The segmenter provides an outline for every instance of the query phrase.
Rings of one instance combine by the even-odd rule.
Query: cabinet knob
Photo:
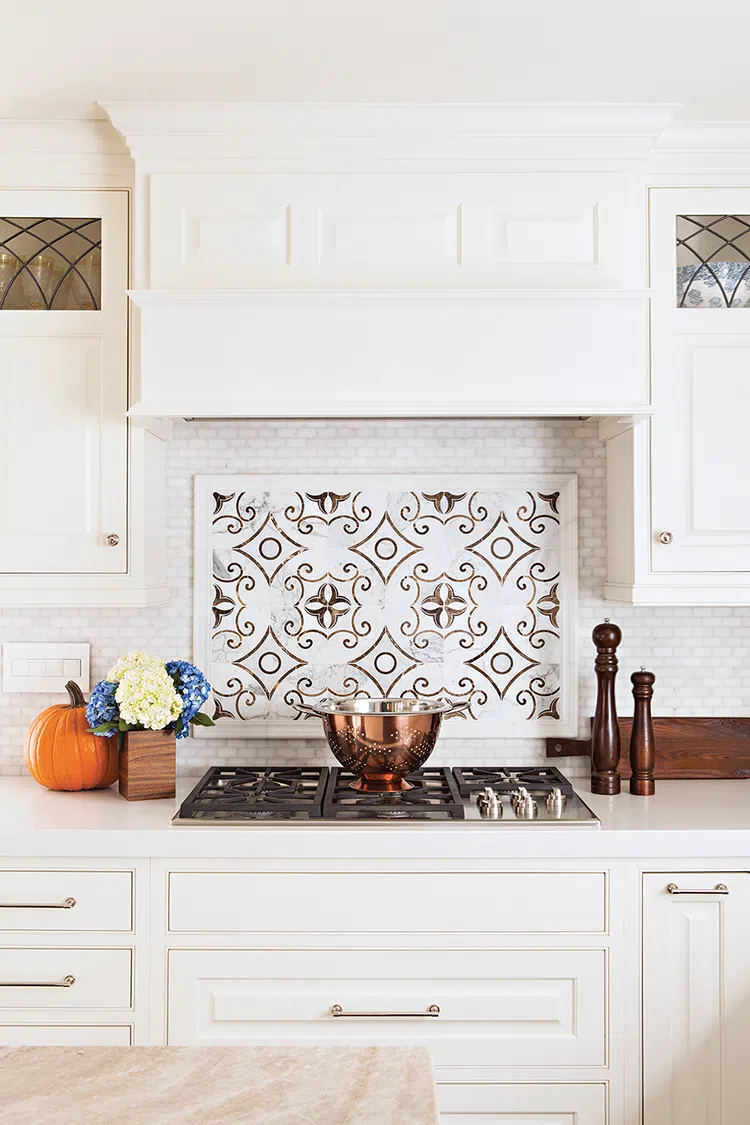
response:
[[[669,531],[662,531],[658,536],[658,540],[661,544],[666,545],[672,544],[674,537],[673,533]]]
[[[119,535],[113,533],[106,535],[105,540],[106,544],[111,547],[115,547],[119,545],[120,539]]]

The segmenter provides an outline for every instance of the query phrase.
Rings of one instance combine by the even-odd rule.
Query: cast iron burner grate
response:
[[[546,793],[557,787],[567,794],[574,792],[571,784],[555,767],[530,767],[526,769],[507,767],[457,767],[453,771],[461,797],[468,797],[482,789],[489,786],[499,794],[508,794],[523,786],[531,793]]]
[[[424,768],[413,772],[407,779],[415,787],[405,792],[385,794],[367,794],[351,789],[350,784],[356,775],[335,766],[330,773],[323,803],[323,818],[341,820],[448,820],[464,818],[464,808],[451,770],[445,767]]]
[[[321,817],[322,799],[329,773],[328,767],[292,768],[258,767],[214,767],[208,770],[180,806],[179,816],[186,819],[235,820],[316,819]]]

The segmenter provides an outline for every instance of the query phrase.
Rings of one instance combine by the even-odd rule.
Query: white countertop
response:
[[[529,823],[392,823],[341,825],[305,822],[190,828],[169,825],[180,800],[196,782],[194,778],[178,782],[178,799],[127,803],[115,789],[77,793],[52,792],[37,785],[31,778],[0,779],[0,857],[98,856],[123,858],[174,857],[301,859],[460,859],[668,857],[750,857],[750,780],[658,782],[655,797],[635,798],[626,792],[616,797],[598,797],[588,792],[586,783],[579,787],[581,795],[601,820],[601,829],[561,826],[540,829]]]
[[[437,1125],[437,1112],[430,1060],[427,1050],[415,1048],[351,1048],[157,1047],[41,1047],[0,1048],[0,1119],[4,1125],[163,1125],[275,1125],[304,1122],[310,1125]]]

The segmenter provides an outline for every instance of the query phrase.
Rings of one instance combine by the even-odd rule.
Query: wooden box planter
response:
[[[119,793],[128,801],[170,798],[175,796],[176,768],[176,739],[173,731],[135,731],[125,733],[119,757]]]

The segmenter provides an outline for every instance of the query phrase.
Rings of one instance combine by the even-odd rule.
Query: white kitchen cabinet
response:
[[[750,1069],[747,1064],[747,1046],[750,1041],[750,960],[747,949],[747,936],[750,931],[750,874],[744,872],[680,871],[644,875],[643,1003],[644,1125],[739,1125],[746,1121],[750,1097]]]
[[[746,429],[750,399],[750,188],[653,188],[650,194],[651,350],[653,418],[633,431],[617,434],[608,443],[609,508],[608,513],[609,555],[607,597],[644,604],[750,604],[750,500],[745,483],[750,472],[750,449]]]
[[[601,1083],[582,1084],[554,1083],[464,1084],[440,1084],[436,1087],[441,1125],[604,1125],[607,1121],[607,1086]]]
[[[0,314],[0,573],[125,573],[127,566],[127,358],[128,192],[78,191],[0,191],[0,216],[56,216],[78,227],[84,220],[101,218],[101,306],[97,308],[15,308],[16,303],[42,305],[42,294],[66,283],[42,279],[41,288],[35,290],[26,270],[20,273],[25,289],[13,283]],[[62,256],[53,258],[57,245],[65,247],[64,227],[49,220],[11,238],[6,245],[22,255],[40,251],[33,260],[43,263],[35,273],[65,269]],[[76,242],[69,252],[81,272],[87,256]],[[8,308],[8,298],[18,290],[20,299]]]

